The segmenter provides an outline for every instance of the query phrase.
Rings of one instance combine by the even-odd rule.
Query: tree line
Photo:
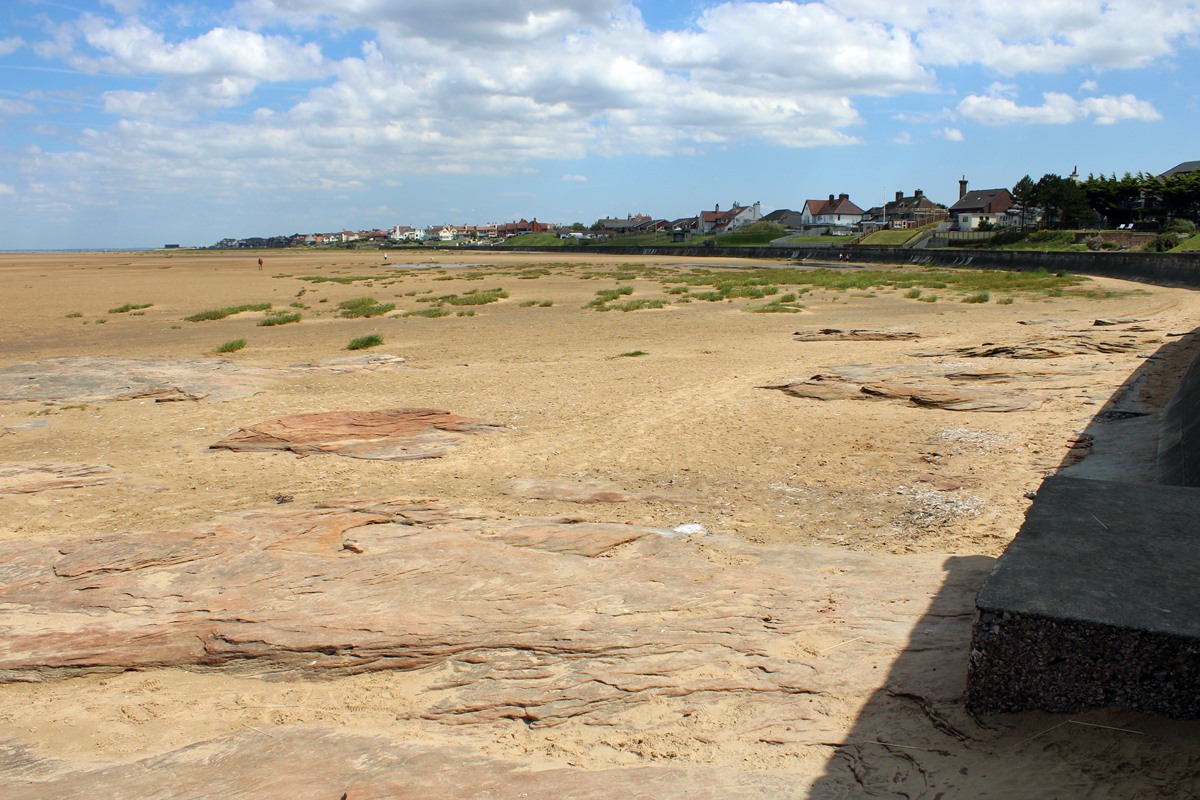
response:
[[[1022,227],[1038,223],[1041,227],[1057,229],[1131,226],[1161,228],[1174,219],[1200,223],[1200,171],[1163,177],[1143,172],[1127,173],[1120,177],[1089,174],[1086,179],[1079,181],[1048,173],[1036,182],[1028,175],[1020,179],[1011,190]]]

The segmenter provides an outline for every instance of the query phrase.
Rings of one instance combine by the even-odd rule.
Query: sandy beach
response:
[[[0,254],[0,371],[54,360],[122,376],[135,362],[221,371],[218,389],[172,383],[167,394],[37,396],[46,376],[0,382],[0,544],[13,551],[83,553],[89,542],[153,541],[165,532],[257,530],[245,521],[338,503],[359,514],[372,503],[420,499],[457,535],[516,542],[510,526],[527,518],[613,534],[612,523],[640,531],[601,551],[528,542],[478,558],[491,571],[458,587],[466,604],[508,585],[503,617],[514,629],[502,648],[472,644],[485,633],[454,621],[466,605],[409,619],[424,644],[410,666],[390,639],[360,668],[345,659],[306,672],[288,639],[298,614],[288,600],[245,609],[244,618],[269,630],[261,654],[221,660],[207,643],[204,657],[101,663],[80,643],[101,623],[154,649],[170,634],[136,627],[171,597],[190,602],[170,560],[137,562],[139,586],[178,586],[133,609],[57,607],[53,598],[0,597],[0,628],[12,644],[0,672],[0,782],[7,797],[81,797],[102,786],[129,796],[204,796],[205,784],[233,797],[883,797],[1190,797],[1200,793],[1200,725],[1115,710],[970,718],[961,708],[973,592],[1016,531],[1043,476],[1076,460],[1115,458],[1110,442],[1078,438],[1114,397],[1159,409],[1181,371],[1198,354],[1196,292],[1099,279],[1057,296],[1015,290],[1011,302],[968,303],[951,287],[925,303],[896,288],[802,291],[799,313],[748,313],[764,299],[680,302],[670,276],[764,263],[723,259],[463,252],[289,252],[238,252],[158,252]],[[441,409],[488,427],[454,434],[443,456],[402,460],[282,451],[233,452],[210,447],[248,426],[298,415],[391,409]],[[454,306],[441,318],[401,315],[433,307],[428,298],[495,289],[508,295],[494,303]],[[623,286],[666,307],[632,311],[586,309],[600,291]],[[270,310],[189,323],[199,311],[256,304],[301,314],[300,322],[262,326]],[[1046,344],[1077,349],[1048,358],[976,356],[965,348]],[[40,630],[78,653],[50,669],[30,668]],[[397,606],[440,595],[434,582],[392,589],[371,601]],[[367,296],[396,308],[378,317],[344,318],[338,303]],[[333,547],[339,565],[384,552],[360,537]],[[913,386],[956,392],[959,410],[912,401]],[[433,564],[399,539],[387,545],[395,564]],[[711,600],[729,620],[704,617],[702,642],[686,619]],[[831,400],[802,395],[816,384],[850,391]],[[595,637],[569,648],[556,625]],[[294,774],[296,786],[266,783],[262,771]],[[375,333],[383,344],[351,352],[349,341]],[[394,634],[348,615],[345,628]],[[894,335],[835,339],[825,329]],[[265,755],[239,766],[233,755],[259,747]],[[595,601],[594,620],[581,624],[579,605]],[[472,555],[443,578],[463,581]],[[207,583],[240,581],[223,566]],[[219,355],[218,346],[241,338],[245,348]],[[526,644],[551,628],[557,644]],[[117,567],[86,573],[100,583]],[[671,645],[648,654],[654,636]]]

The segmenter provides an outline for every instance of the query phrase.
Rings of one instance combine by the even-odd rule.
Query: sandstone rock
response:
[[[0,370],[0,400],[24,400],[54,402],[95,402],[117,400],[149,399],[159,402],[204,400],[211,402],[227,401],[256,394],[274,381],[313,371],[341,373],[365,370],[402,368],[404,359],[384,354],[374,354],[299,365],[283,369],[258,368],[239,364],[226,359],[123,358],[81,356],[20,363]]]
[[[684,705],[733,702],[757,736],[779,736],[783,727],[813,718],[812,699],[871,687],[880,675],[862,664],[861,646],[891,652],[906,642],[912,618],[907,603],[924,604],[944,587],[943,556],[880,557],[875,555],[792,546],[769,548],[709,535],[700,539],[644,526],[529,518],[505,519],[491,512],[457,508],[428,500],[394,501],[344,500],[316,509],[277,509],[226,516],[217,522],[177,531],[119,534],[49,543],[0,543],[6,581],[0,589],[0,680],[58,679],[87,672],[172,666],[289,678],[319,678],[383,670],[429,670],[439,678],[423,692],[415,718],[455,725],[514,719],[536,727],[583,719],[594,724],[613,724],[628,710],[658,701],[683,713]],[[960,648],[969,626],[972,582],[980,579],[986,566],[956,576],[954,626],[933,619],[922,648]],[[807,736],[837,735],[806,721]]]
[[[0,494],[11,494],[34,493],[54,489],[75,488],[105,484],[116,479],[111,466],[106,464],[76,464],[40,462],[36,463],[0,463]]]
[[[808,331],[798,331],[793,334],[794,341],[869,341],[910,340],[920,338],[919,334],[909,331],[897,331],[858,329],[845,330],[828,328]]]
[[[435,798],[488,798],[492,800],[517,800],[521,798],[569,798],[573,800],[655,800],[659,798],[785,800],[808,795],[802,787],[789,786],[785,777],[693,766],[663,766],[581,770],[564,768],[532,770],[516,762],[482,755],[477,749],[439,743],[401,740],[382,733],[374,735],[296,726],[228,735],[130,764],[71,768],[0,743],[0,773],[30,775],[26,780],[6,782],[6,800],[95,800],[99,798],[172,798],[176,800],[272,800],[276,798],[291,800],[431,800]]]
[[[468,419],[446,411],[430,409],[394,409],[374,411],[321,412],[295,415],[250,425],[209,447],[241,452],[290,451],[300,456],[327,453],[356,458],[380,460],[406,460],[442,457],[465,434],[498,430],[500,426]]]
[[[1133,352],[1141,347],[1142,343],[1132,337],[1106,340],[1096,340],[1084,335],[1072,335],[1007,344],[987,343],[977,346],[971,346],[942,351],[932,351],[912,352],[907,354],[914,357],[1001,357],[1017,359],[1045,359],[1092,353],[1116,353]]]
[[[551,500],[580,503],[618,503],[638,501],[703,504],[699,499],[663,493],[641,493],[625,491],[609,483],[600,481],[570,481],[562,479],[537,479],[524,478],[510,480],[504,488],[506,493],[525,498]]]

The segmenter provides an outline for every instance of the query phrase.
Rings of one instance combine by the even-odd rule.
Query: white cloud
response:
[[[1079,91],[1089,93],[1093,93],[1098,91],[1099,87],[1097,82],[1093,80],[1086,80],[1079,86]]]
[[[24,40],[18,37],[9,37],[11,38],[0,39],[0,56],[6,56],[11,54],[22,48],[25,44]]]
[[[1174,43],[1200,32],[1200,5],[1194,0],[1020,0],[1007,0],[1002,3],[966,3],[953,0],[824,0],[825,4],[854,19],[881,22],[909,32],[920,49],[922,62],[931,65],[981,65],[1006,75],[1063,70],[1072,67],[1111,69],[1143,67],[1174,52]]]
[[[8,184],[0,183],[0,196],[16,195],[16,190],[13,186]]]
[[[26,160],[25,169],[47,187],[71,175],[85,181],[80,193],[96,198],[136,190],[240,192],[247,183],[287,191],[328,191],[415,174],[513,173],[531,161],[601,156],[698,154],[758,141],[791,149],[861,142],[860,99],[940,92],[938,70],[971,64],[1006,78],[958,102],[955,113],[897,112],[893,118],[929,129],[970,120],[990,125],[1149,120],[1160,118],[1152,103],[1129,95],[1081,98],[1048,92],[1039,106],[1020,106],[1017,74],[1077,67],[1139,67],[1165,58],[1187,36],[1200,32],[1200,11],[1196,0],[1007,0],[1002,4],[975,4],[952,0],[824,0],[820,2],[719,2],[706,6],[686,29],[657,33],[647,28],[637,8],[626,0],[405,0],[242,0],[222,24],[194,35],[172,32],[155,19],[84,16],[31,45],[42,57],[82,70],[142,79],[100,95],[108,119],[79,135],[71,147],[55,147]],[[950,142],[964,139],[959,127],[940,127],[932,133]],[[138,0],[107,0],[118,12],[136,10]],[[361,49],[345,58],[344,42],[361,42]],[[907,131],[891,141],[913,143]],[[266,84],[280,88],[264,100]]]
[[[562,176],[562,181],[566,182],[581,183],[587,183],[588,179],[587,176],[567,174]]]
[[[0,114],[5,115],[25,115],[35,113],[37,109],[33,104],[23,100],[16,100],[0,98]]]
[[[1117,96],[1109,95],[1079,99],[1060,93],[1048,92],[1043,94],[1043,103],[1039,106],[1022,106],[1007,97],[968,96],[959,103],[957,110],[964,117],[986,125],[1030,124],[1066,124],[1091,119],[1097,124],[1110,124],[1125,120],[1155,121],[1162,117],[1151,103],[1128,94]]]

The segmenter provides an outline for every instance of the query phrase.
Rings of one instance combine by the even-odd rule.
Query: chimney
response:
[[[903,199],[903,195],[902,191],[896,191],[895,196],[895,200],[898,202],[902,200]]]
[[[849,196],[845,193],[841,193],[837,198],[841,201],[847,201],[849,200]]]
[[[919,189],[915,189],[914,192],[914,197],[917,199],[923,197],[923,190]]]
[[[832,205],[833,204],[835,200],[835,196],[831,193],[828,197],[828,203]]]
[[[717,204],[715,204],[714,210],[715,212],[719,212],[719,203]]]
[[[965,178],[965,175],[959,182],[959,199],[963,198],[967,192],[968,182]]]

